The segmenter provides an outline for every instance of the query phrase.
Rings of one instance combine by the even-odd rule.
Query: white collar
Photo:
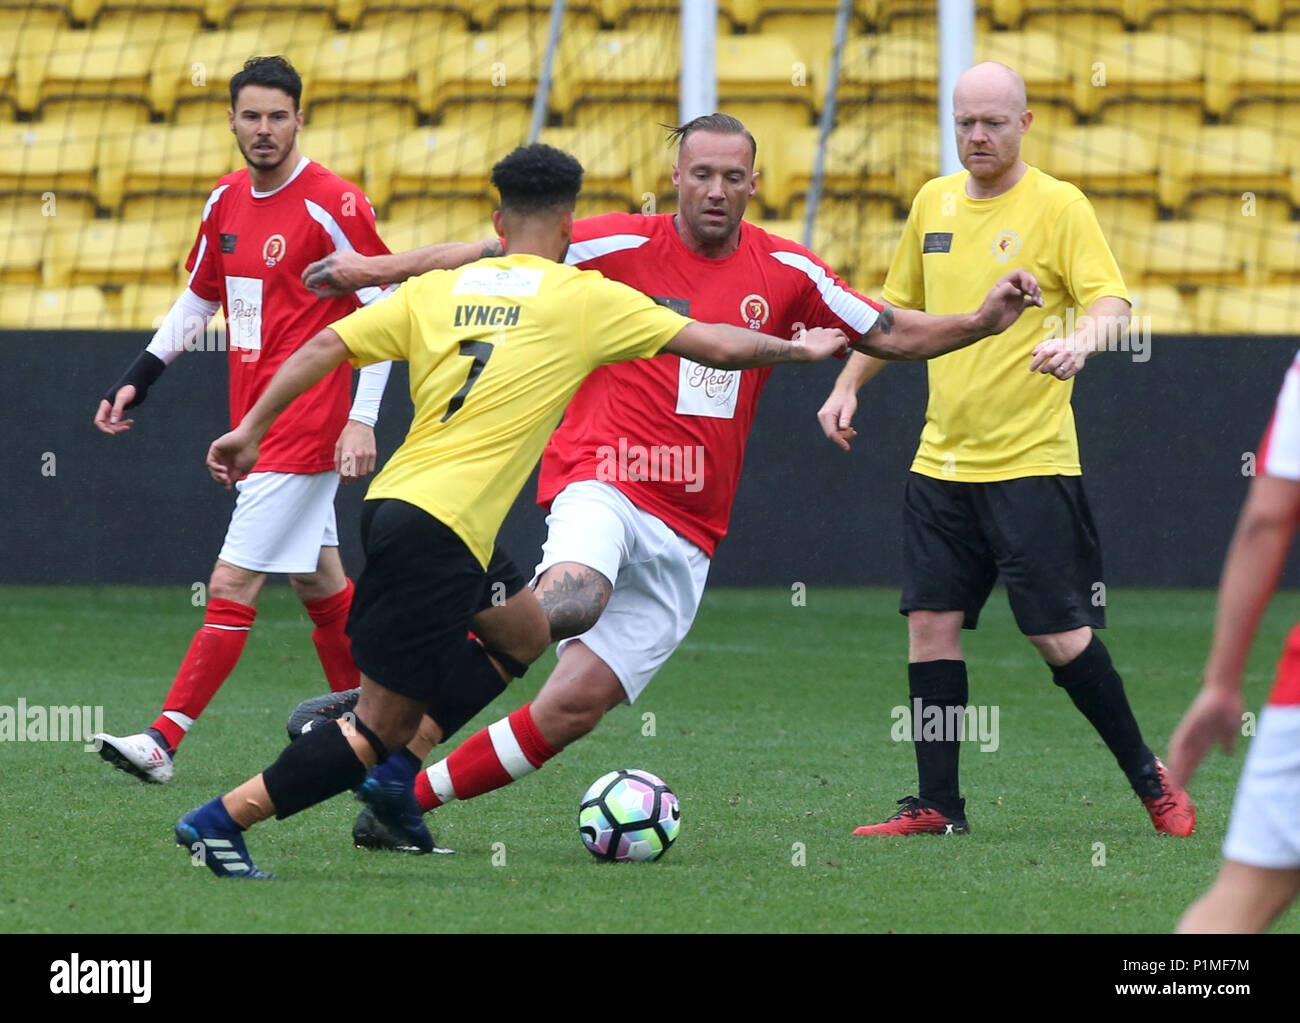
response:
[[[275,189],[268,191],[260,192],[250,186],[250,191],[253,198],[264,198],[273,196],[293,182],[311,162],[309,158],[303,156],[295,169],[288,179]]]

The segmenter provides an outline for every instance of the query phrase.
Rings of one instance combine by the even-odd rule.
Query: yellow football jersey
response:
[[[395,498],[420,507],[454,530],[486,568],[499,528],[575,391],[591,371],[607,363],[656,355],[690,320],[654,303],[650,298],[595,271],[583,271],[533,255],[517,254],[481,260],[456,270],[434,271],[408,280],[392,297],[356,311],[333,325],[359,366],[387,360],[408,360],[414,416],[406,439],[371,484],[366,499]]]
[[[1032,350],[1040,341],[1068,334],[1094,301],[1107,295],[1128,300],[1125,284],[1088,200],[1078,188],[1032,167],[1004,195],[976,200],[966,195],[967,171],[930,180],[918,192],[882,292],[891,304],[939,315],[974,311],[999,278],[1020,267],[1032,273],[1041,284],[1045,306],[1027,309],[1006,332],[928,362],[929,394],[925,423],[912,471],[931,477],[964,482],[988,482],[1033,475],[1081,475],[1075,424],[1070,404],[1073,382],[1029,371]]]

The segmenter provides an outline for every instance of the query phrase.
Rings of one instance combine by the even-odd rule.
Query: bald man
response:
[[[908,618],[910,692],[920,797],[906,797],[892,818],[854,831],[866,835],[958,834],[970,831],[959,792],[958,763],[969,688],[960,630],[973,628],[1000,574],[1019,628],[1043,659],[1054,679],[1102,737],[1160,833],[1187,836],[1194,830],[1194,805],[1143,741],[1119,675],[1095,630],[1105,626],[1103,575],[1098,537],[1083,489],[1071,400],[1073,378],[1096,351],[1123,344],[1131,313],[1127,290],[1089,202],[1079,189],[1023,162],[1020,143],[1033,122],[1022,77],[1008,66],[989,62],[973,66],[960,77],[954,92],[955,130],[963,171],[928,181],[918,192],[884,287],[885,317],[893,306],[939,314],[964,309],[999,277],[1019,266],[1033,271],[1043,285],[1043,316],[1027,315],[1005,332],[973,348],[930,361],[928,414],[904,494],[905,575],[900,610]],[[859,388],[884,365],[854,353],[817,416],[829,440],[848,450]]]

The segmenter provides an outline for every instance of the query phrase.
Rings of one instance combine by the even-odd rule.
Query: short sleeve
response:
[[[406,282],[384,301],[374,303],[357,310],[330,325],[339,335],[351,353],[350,362],[358,368],[387,360],[409,361],[412,327],[410,303],[414,282]]]
[[[876,322],[880,309],[878,305],[849,286],[823,261],[806,248],[791,249],[772,252],[773,258],[787,266],[796,274],[801,287],[802,298],[798,304],[799,321],[810,327],[837,328],[854,337],[860,337],[869,331]]]
[[[678,333],[693,321],[657,304],[644,294],[626,285],[610,280],[595,272],[589,272],[591,277],[588,284],[583,322],[583,340],[592,368],[609,363],[657,355]]]
[[[924,310],[926,303],[924,273],[920,228],[920,209],[926,193],[923,188],[914,199],[903,233],[893,258],[882,292],[885,301],[900,308]]]
[[[206,211],[185,266],[191,274],[187,286],[201,299],[214,302],[222,301],[222,277],[218,263],[218,247],[214,247],[214,239],[219,239],[219,235],[209,229],[216,219],[209,215],[210,211]]]
[[[1064,285],[1081,311],[1085,311],[1098,299],[1111,296],[1129,301],[1129,296],[1116,261],[1107,243],[1090,202],[1081,194],[1063,209],[1059,218],[1057,235],[1059,248],[1057,259]]]

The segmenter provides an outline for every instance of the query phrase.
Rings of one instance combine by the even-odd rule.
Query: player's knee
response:
[[[1026,637],[1049,665],[1058,667],[1069,663],[1077,658],[1090,644],[1093,634],[1091,629],[1087,626],[1061,633],[1034,635]]]
[[[218,561],[209,580],[208,597],[250,605],[256,602],[265,579],[265,575]]]
[[[532,711],[535,723],[548,743],[554,747],[561,748],[590,733],[604,717],[605,709],[602,702],[591,694],[576,692],[568,692],[555,698],[545,699],[539,694],[538,700],[534,702]]]
[[[963,616],[961,612],[917,610],[911,610],[908,615],[909,644],[910,648],[909,659],[914,662],[941,659],[961,659],[960,635]]]
[[[565,563],[549,568],[538,582],[536,593],[548,621],[550,637],[556,641],[580,635],[595,625],[612,595],[612,584],[605,576],[591,568],[573,563]]]

